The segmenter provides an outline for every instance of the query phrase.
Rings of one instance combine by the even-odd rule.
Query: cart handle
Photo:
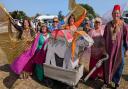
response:
[[[100,67],[104,61],[108,60],[109,56],[107,53],[103,55],[107,56],[104,58],[103,58],[96,63],[96,67],[95,65],[94,67],[85,78],[84,81],[85,83],[88,79],[96,69]]]

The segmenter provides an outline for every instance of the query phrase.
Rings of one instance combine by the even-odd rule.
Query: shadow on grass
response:
[[[66,88],[71,89],[73,89],[71,87],[65,84],[55,80],[53,80],[49,78],[47,78],[45,77],[43,81],[39,81],[36,77],[34,73],[34,76],[32,76],[33,80],[37,81],[39,83],[44,86],[54,89],[68,89]],[[18,76],[11,71],[9,66],[7,63],[6,65],[0,66],[0,71],[9,72],[9,76],[8,76],[3,80],[3,84],[8,88],[10,89],[10,87],[11,89],[14,83],[15,83],[18,78]],[[79,81],[80,85],[82,85],[83,88],[79,88],[80,87],[82,87],[78,85],[78,88],[79,89],[88,89],[85,87],[90,87],[94,89],[101,89],[101,87],[102,87],[104,83],[103,84],[103,80],[101,80],[97,79],[99,80],[89,79],[86,83],[80,82]],[[123,75],[123,78],[126,80],[128,80],[128,75]],[[109,86],[110,89],[113,89],[111,88],[113,87]]]
[[[96,79],[90,78],[85,82],[84,81],[85,86],[89,87],[89,89],[91,88],[94,89],[102,89],[103,88],[104,89],[103,86],[104,88],[104,80],[99,78]],[[107,89],[110,88],[108,89],[113,89],[114,87],[110,84],[108,84],[106,88],[105,89],[107,88]],[[85,74],[84,78],[87,76],[88,72],[86,69],[84,76]],[[85,89],[86,89],[86,88],[85,87]]]
[[[59,81],[58,81],[45,77],[43,81],[39,81],[34,74],[32,77],[33,81],[34,80],[42,85],[52,89],[66,89],[68,88],[66,87],[71,87],[67,85]],[[70,89],[71,88],[69,88],[69,89]]]
[[[45,77],[43,81],[39,81],[36,77],[34,73],[34,76],[32,76],[33,79],[44,86],[45,86],[49,88],[56,89],[72,89],[73,87],[59,81],[58,81],[48,78]],[[80,80],[78,84],[77,86],[76,84],[77,89],[88,89],[88,87],[94,89],[101,89],[102,88],[104,84],[103,80],[98,79],[96,80],[92,79],[88,79],[88,81],[86,83]],[[114,88],[110,85],[107,86],[111,89],[112,89]]]
[[[97,80],[92,79],[88,79],[84,84],[89,87],[90,87],[94,89],[101,89],[101,88],[103,85],[104,84],[102,80],[97,79]]]
[[[123,74],[122,77],[125,81],[128,81],[128,74],[126,75],[127,74]]]
[[[4,64],[6,65],[0,66],[0,71],[9,72],[9,76],[8,76],[3,80],[3,84],[8,88],[10,89],[12,87],[16,80],[17,80],[18,76],[11,71],[9,64]]]

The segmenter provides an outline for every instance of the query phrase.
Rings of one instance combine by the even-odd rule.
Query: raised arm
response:
[[[68,20],[71,15],[76,9],[74,9],[71,11],[65,16],[64,21],[67,25],[68,21]]]
[[[86,11],[84,11],[80,18],[78,18],[80,19],[73,24],[78,28],[83,21],[85,17],[86,13]]]

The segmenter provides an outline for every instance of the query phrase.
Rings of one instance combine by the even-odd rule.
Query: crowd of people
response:
[[[76,22],[75,17],[72,13],[66,22],[68,22],[65,26],[65,20],[61,21],[59,21],[57,17],[53,18],[53,25],[49,27],[44,23],[38,22],[37,26],[30,20],[27,19],[27,18],[23,20],[23,25],[19,26],[20,25],[16,24],[16,28],[20,29],[19,39],[32,39],[30,38],[34,36],[34,41],[30,49],[29,49],[24,53],[17,57],[11,65],[11,69],[17,74],[20,75],[20,78],[25,79],[30,77],[30,75],[35,74],[40,81],[44,81],[44,73],[42,64],[45,62],[45,58],[47,50],[48,49],[44,49],[45,43],[47,43],[49,38],[51,34],[54,30],[59,30],[63,29],[66,30],[70,30],[71,34],[73,35],[75,31],[77,31],[80,26],[83,26],[83,31],[86,32],[89,36],[93,38],[94,42],[93,46],[92,46],[90,51],[89,51],[91,55],[90,56],[89,71],[90,71],[95,67],[97,62],[102,58],[106,52],[109,56],[108,60],[103,62],[103,65],[99,68],[92,74],[90,78],[94,79],[99,78],[103,79],[104,81],[105,86],[107,86],[111,81],[115,83],[115,89],[119,87],[119,84],[121,76],[123,72],[124,64],[124,60],[125,52],[127,56],[128,54],[128,50],[127,52],[128,46],[128,27],[126,23],[121,19],[121,9],[120,5],[115,5],[113,9],[112,14],[113,20],[104,25],[102,24],[102,20],[99,16],[95,18],[93,24],[86,15],[85,11]]]

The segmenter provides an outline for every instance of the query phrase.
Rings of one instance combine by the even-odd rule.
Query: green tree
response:
[[[16,10],[17,11],[10,12],[11,16],[15,19],[25,19],[23,18],[28,17],[24,11],[20,11]]]
[[[94,10],[90,5],[86,4],[79,4],[87,10],[87,16],[91,19],[95,18],[96,16],[96,14]]]

